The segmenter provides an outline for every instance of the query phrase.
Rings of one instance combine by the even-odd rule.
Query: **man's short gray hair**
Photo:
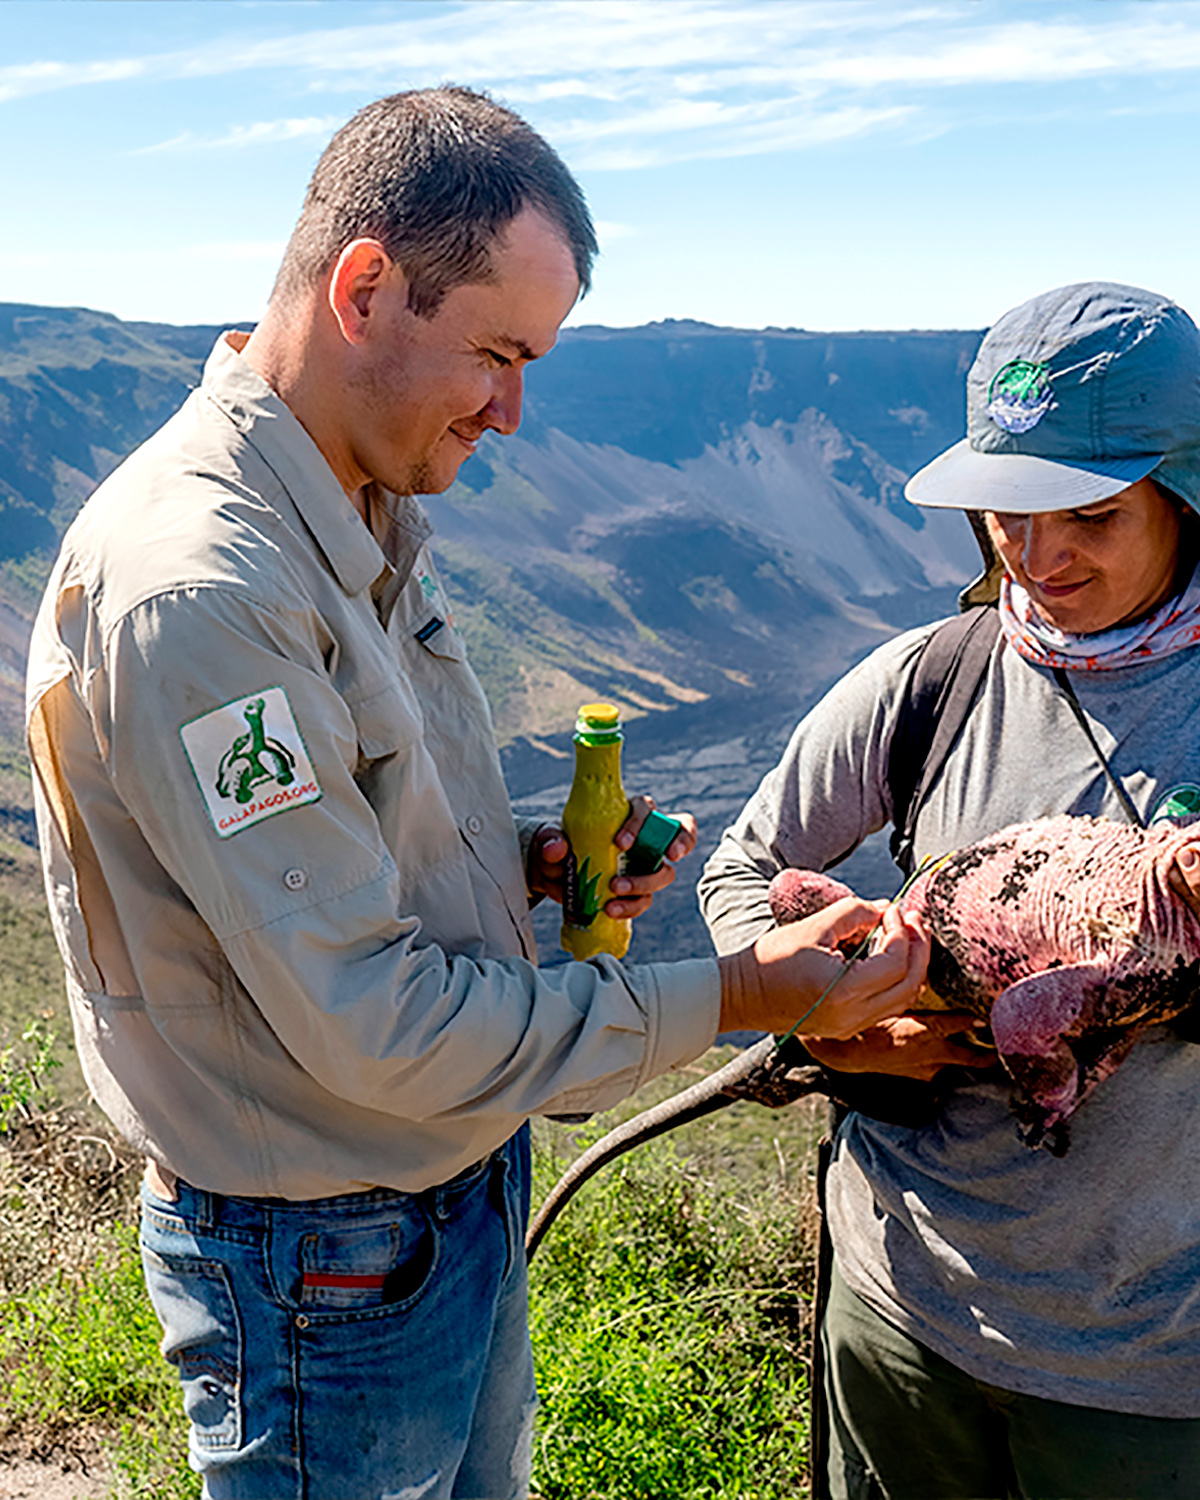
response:
[[[272,297],[287,299],[312,286],[328,271],[347,244],[359,238],[377,238],[409,279],[409,309],[423,317],[433,317],[447,292],[460,285],[487,280],[491,274],[491,243],[524,208],[534,208],[559,230],[572,254],[582,293],[590,286],[591,265],[599,246],[583,193],[557,154],[523,119],[485,94],[455,85],[393,94],[367,105],[336,133],[318,161],[276,281]]]

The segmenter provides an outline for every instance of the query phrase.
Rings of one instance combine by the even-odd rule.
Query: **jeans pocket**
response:
[[[244,1357],[242,1333],[226,1268],[217,1261],[199,1257],[161,1254],[143,1243],[142,1256],[147,1289],[163,1330],[162,1353],[176,1367],[182,1387],[185,1412],[191,1424],[194,1440],[199,1449],[232,1450],[242,1446],[242,1393],[244,1382]]]
[[[412,1198],[398,1200],[386,1218],[375,1216],[365,1223],[334,1219],[329,1224],[301,1236],[299,1304],[317,1314],[341,1314],[412,1305],[427,1286],[435,1261],[435,1236],[423,1207]]]

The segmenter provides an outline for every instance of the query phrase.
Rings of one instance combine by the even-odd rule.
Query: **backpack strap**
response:
[[[893,806],[893,830],[890,843],[893,858],[906,876],[912,873],[915,826],[920,809],[972,710],[1000,632],[999,612],[994,606],[976,606],[945,622],[929,636],[914,665],[889,749],[887,779]]]

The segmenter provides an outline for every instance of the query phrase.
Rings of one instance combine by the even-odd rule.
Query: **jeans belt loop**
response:
[[[460,1189],[462,1178],[468,1174],[474,1174],[480,1167],[485,1168],[485,1172],[480,1173],[480,1178],[486,1177],[489,1194],[493,1191],[494,1175],[498,1167],[506,1170],[507,1166],[504,1149],[500,1148],[486,1156],[445,1183],[427,1190],[430,1211],[439,1223],[444,1223],[450,1216],[452,1210],[447,1200]]]
[[[509,1154],[506,1147],[501,1147],[493,1155],[488,1170],[488,1185],[489,1199],[495,1211],[503,1215],[506,1211],[506,1181],[510,1169]]]
[[[195,1189],[195,1217],[197,1224],[202,1230],[209,1231],[213,1229],[217,1223],[219,1196],[208,1190]]]

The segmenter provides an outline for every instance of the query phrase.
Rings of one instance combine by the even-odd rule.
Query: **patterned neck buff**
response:
[[[1006,575],[1002,582],[999,602],[1001,625],[1007,643],[1022,657],[1042,667],[1087,671],[1105,671],[1159,660],[1200,642],[1200,568],[1185,589],[1165,602],[1157,611],[1138,622],[1091,634],[1077,634],[1059,630],[1038,616],[1025,589]]]

